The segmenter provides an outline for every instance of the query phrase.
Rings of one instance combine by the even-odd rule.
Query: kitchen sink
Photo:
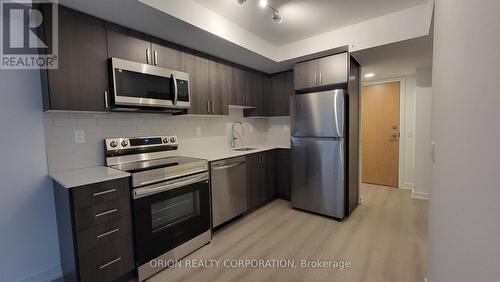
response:
[[[234,151],[248,151],[258,149],[256,148],[249,147],[246,147],[242,148],[236,148],[232,150]]]

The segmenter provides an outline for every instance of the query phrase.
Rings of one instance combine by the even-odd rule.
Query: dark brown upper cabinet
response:
[[[153,65],[178,71],[184,71],[183,60],[183,53],[180,47],[168,42],[162,40],[156,39],[152,39],[152,57]]]
[[[152,48],[151,45],[150,37],[144,34],[134,31],[112,24],[107,24],[107,31],[108,56],[125,60],[148,64],[152,64],[153,60]]]
[[[59,39],[58,69],[48,70],[42,70],[42,87],[44,94],[44,110],[102,111],[106,110],[105,95],[109,90],[109,80],[107,56],[105,23],[98,19],[61,6],[58,10],[59,32]],[[51,17],[49,10],[44,11],[44,16]],[[45,35],[50,36],[50,28]]]
[[[331,85],[339,84],[348,82],[348,52],[342,53],[317,59],[296,64],[294,67],[294,82],[295,90],[301,90],[310,88],[323,87]]]
[[[208,59],[192,53],[183,53],[183,70],[189,74],[190,100],[191,107],[188,111],[189,114],[194,114],[207,115],[211,113],[212,108],[210,102],[210,90],[209,63]]]
[[[293,71],[288,71],[273,75],[271,79],[271,96],[272,112],[272,116],[290,116],[290,108],[289,104],[290,96],[294,94],[293,77]]]
[[[228,115],[228,105],[231,87],[231,78],[232,70],[230,66],[219,62],[215,60],[209,60],[209,69],[210,101],[210,105],[211,109],[210,114],[217,115]]]
[[[245,99],[245,71],[240,68],[235,67],[231,67],[231,76],[230,95],[229,104],[232,105],[246,106]]]

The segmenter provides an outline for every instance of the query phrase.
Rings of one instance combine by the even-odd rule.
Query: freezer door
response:
[[[326,138],[292,138],[292,182],[291,201],[293,207],[341,219],[344,217],[345,206],[344,171],[344,142]]]
[[[293,137],[344,137],[344,108],[345,90],[332,90],[329,91],[305,94],[300,94],[291,96],[291,132]]]

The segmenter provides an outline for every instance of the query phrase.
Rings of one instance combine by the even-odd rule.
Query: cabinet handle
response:
[[[109,189],[111,190],[107,190],[99,192],[93,193],[92,196],[94,197],[106,194],[115,192],[117,190],[115,189]]]
[[[118,209],[114,209],[110,210],[100,213],[94,215],[94,218],[96,218],[109,214],[114,213],[118,211]]]
[[[99,270],[101,270],[121,260],[123,258],[119,257],[111,261],[100,266],[99,265]]]
[[[99,239],[106,236],[110,235],[119,231],[119,230],[117,227],[116,229],[106,232],[96,236],[97,239]]]
[[[319,83],[321,86],[322,82],[322,73],[319,73]]]
[[[314,85],[317,85],[317,74],[314,74]]]
[[[210,101],[207,101],[207,113],[210,113]]]
[[[107,109],[109,108],[108,93],[107,91],[104,91],[105,107]]]
[[[153,50],[153,55],[154,65],[156,66],[158,63],[158,57],[156,49],[154,52]]]
[[[151,56],[150,51],[147,47],[146,52],[146,63],[149,64],[150,64],[150,54]]]
[[[212,113],[215,113],[215,105],[213,101],[211,101],[212,109]]]

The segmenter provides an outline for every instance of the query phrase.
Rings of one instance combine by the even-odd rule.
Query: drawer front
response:
[[[134,269],[133,246],[131,233],[127,236],[121,237],[97,248],[84,252],[80,253],[80,275],[81,281],[90,281],[94,282],[103,281],[112,281]]]
[[[76,230],[82,230],[90,227],[117,219],[126,215],[130,215],[130,198],[126,197],[128,198],[123,198],[84,208],[75,210],[75,222]]]
[[[102,203],[112,200],[124,197],[128,197],[130,195],[129,182],[129,178],[121,178],[123,179],[112,180],[83,186],[72,189],[74,208],[77,209]]]
[[[126,236],[132,234],[131,221],[131,216],[126,216],[115,220],[111,221],[97,225],[87,229],[81,231],[77,233],[77,240],[78,248],[79,252],[87,251],[96,247],[105,245],[109,244],[113,241],[120,237]]]

